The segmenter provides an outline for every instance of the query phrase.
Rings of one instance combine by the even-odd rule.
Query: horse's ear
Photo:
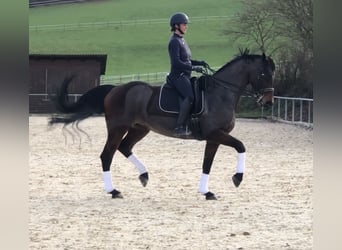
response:
[[[266,56],[264,52],[262,54],[262,59],[265,60],[266,60]]]
[[[270,62],[272,71],[276,70],[275,69],[275,64],[272,58],[271,57],[267,57],[268,61]]]

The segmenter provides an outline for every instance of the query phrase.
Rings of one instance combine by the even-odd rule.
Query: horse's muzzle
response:
[[[268,89],[264,89],[261,91],[261,95],[257,101],[260,105],[265,106],[272,106],[274,103],[274,89],[272,88],[266,88]]]

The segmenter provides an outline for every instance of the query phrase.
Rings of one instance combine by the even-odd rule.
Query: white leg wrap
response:
[[[104,187],[105,191],[109,193],[114,190],[114,188],[112,184],[112,180],[110,171],[105,171],[104,173],[103,171],[103,175]]]
[[[245,153],[239,153],[238,156],[236,171],[238,173],[244,173],[245,169]]]
[[[207,174],[203,174],[202,172],[200,179],[199,187],[198,191],[203,194],[207,193],[208,191],[209,193],[208,185],[209,175]]]
[[[146,173],[147,171],[144,165],[132,154],[128,157],[128,160],[132,162],[133,163],[140,174]]]

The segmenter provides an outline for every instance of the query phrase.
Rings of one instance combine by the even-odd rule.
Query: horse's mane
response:
[[[250,53],[249,49],[245,48],[246,49],[239,49],[239,54],[235,56],[232,60],[228,62],[219,69],[216,71],[219,72],[225,68],[235,63],[236,62],[242,60],[240,59],[247,60],[253,60],[261,57],[261,55],[255,54],[250,54]]]

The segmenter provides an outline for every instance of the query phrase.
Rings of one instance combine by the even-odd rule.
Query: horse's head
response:
[[[250,63],[249,83],[250,83],[259,96],[258,103],[262,105],[273,105],[274,101],[274,92],[273,83],[274,77],[275,65],[273,61],[270,57],[266,57],[264,53],[253,60],[253,63]]]

